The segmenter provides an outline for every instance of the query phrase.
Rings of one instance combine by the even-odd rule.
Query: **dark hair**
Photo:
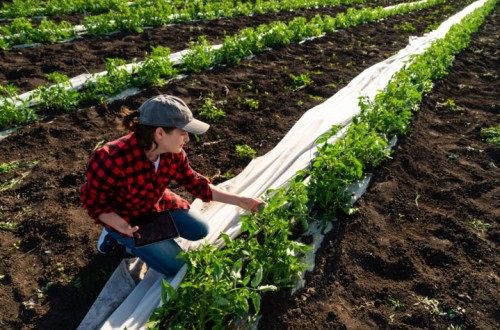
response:
[[[145,150],[155,150],[158,146],[154,139],[154,134],[156,129],[160,127],[167,133],[172,132],[176,127],[166,127],[145,125],[139,124],[139,116],[140,114],[138,110],[133,111],[126,107],[121,108],[122,121],[119,127],[119,130],[124,131],[131,131],[136,133],[137,138],[139,147]]]

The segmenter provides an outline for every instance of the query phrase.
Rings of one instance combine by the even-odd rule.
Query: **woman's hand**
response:
[[[117,231],[129,237],[133,237],[133,233],[140,229],[139,228],[138,226],[132,226],[117,214],[115,213],[104,213],[99,216],[99,220],[108,225]]]
[[[261,206],[266,206],[267,204],[263,201],[257,198],[248,197],[240,196],[240,200],[238,204],[238,206],[248,211],[255,212],[253,213],[258,213]]]
[[[259,207],[268,205],[267,203],[258,198],[242,196],[236,194],[230,193],[215,186],[211,184],[210,187],[212,191],[212,197],[214,201],[230,204],[236,205],[248,211],[255,212],[259,212]]]
[[[122,224],[117,228],[118,227],[113,227],[114,229],[123,234],[129,237],[133,237],[133,233],[134,233],[139,230],[139,227],[137,226],[133,226],[133,227],[128,223],[124,221],[123,220],[123,224]]]

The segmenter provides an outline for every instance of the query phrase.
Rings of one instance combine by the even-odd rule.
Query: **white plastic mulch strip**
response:
[[[463,17],[484,4],[486,0],[479,0],[447,20],[436,30],[422,37],[412,39],[408,46],[386,60],[367,69],[331,98],[306,112],[275,148],[265,155],[252,161],[240,175],[218,186],[229,191],[250,196],[262,196],[267,189],[281,187],[300,170],[307,167],[316,151],[315,142],[318,137],[329,130],[334,124],[348,124],[355,115],[359,114],[358,99],[361,96],[373,97],[386,86],[392,76],[403,67],[410,55],[423,53],[435,40],[443,38],[453,24],[458,23]],[[144,329],[150,315],[160,303],[162,275],[149,269],[144,279],[128,294],[126,298],[107,319],[99,319],[98,315],[88,313],[78,329]],[[199,208],[210,222],[210,232],[206,240],[214,244],[219,244],[220,232],[224,232],[234,238],[239,235],[241,210],[233,206],[214,202],[206,204],[197,199],[191,207]],[[184,266],[174,277],[166,279],[176,288],[180,285],[186,271]],[[186,250],[199,247],[202,242],[190,242],[180,238],[179,243]],[[92,310],[106,307],[102,306],[93,306]],[[356,191],[363,191],[362,187]]]
[[[86,82],[95,82],[98,77],[106,75],[108,71],[103,71],[98,73],[88,74],[82,74],[72,78],[69,81],[71,87],[67,88],[69,90],[81,90]],[[41,102],[37,99],[31,97],[34,91],[30,91],[19,95],[19,99],[24,100],[22,101],[30,100],[27,105],[29,108],[36,105]],[[182,58],[189,50],[182,50],[182,51],[172,54],[169,57],[175,66],[176,65],[181,64]],[[119,66],[118,69],[123,69],[130,73],[137,69],[141,66],[143,62],[139,62],[137,63],[133,63],[127,64],[123,66]],[[222,45],[216,45],[211,48],[216,49],[222,47]],[[20,106],[21,102],[16,102],[16,106]],[[109,99],[110,100],[117,99],[117,96]],[[0,98],[0,103],[4,101]]]

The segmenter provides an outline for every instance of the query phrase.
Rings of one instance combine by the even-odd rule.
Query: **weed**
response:
[[[430,299],[427,297],[418,297],[417,295],[417,303],[413,304],[416,306],[421,305],[423,305],[425,309],[434,315],[438,315],[444,312],[442,310],[439,306],[440,302],[436,299]]]
[[[22,182],[22,180],[26,177],[27,177],[30,172],[24,172],[18,177],[12,179],[6,182],[0,183],[0,192],[5,191],[11,189],[15,186]]]
[[[248,145],[244,144],[245,145],[236,145],[236,153],[240,159],[251,159],[255,158],[256,154],[256,151]]]
[[[391,307],[393,311],[399,311],[404,309],[405,308],[405,304],[401,303],[399,300],[390,297],[389,300],[391,304]]]
[[[463,110],[463,108],[457,105],[455,101],[452,99],[447,99],[447,100],[440,104],[437,105],[439,105],[443,107],[443,108],[448,110],[459,111]]]
[[[487,143],[491,143],[500,146],[500,125],[498,126],[489,128],[485,128],[481,129],[481,134],[485,136],[485,140]]]
[[[37,165],[39,161],[24,162],[12,161],[13,162],[0,164],[0,174],[5,174],[13,172],[16,168],[26,167],[30,170],[24,172],[12,179],[6,182],[0,182],[0,192],[8,190],[12,188],[21,182],[26,177],[30,174],[32,168]]]
[[[204,102],[199,109],[199,116],[204,120],[210,123],[216,123],[222,118],[226,116],[226,113],[216,105],[219,104],[212,99],[213,98],[208,97],[206,98],[205,98]]]
[[[105,144],[105,140],[104,139],[102,140],[97,142],[93,149],[93,151],[94,151],[101,147]]]
[[[315,100],[321,102],[325,101],[326,99],[325,97],[314,95],[308,94],[310,95],[308,95],[310,99]]]
[[[0,230],[4,230],[14,232],[19,228],[19,224],[16,223],[11,221],[1,221],[0,224]]]
[[[21,246],[22,242],[22,240],[18,240],[18,241],[12,244],[11,250],[19,250]]]
[[[287,88],[288,90],[295,91],[299,90],[313,83],[313,81],[310,77],[309,73],[305,73],[296,75],[290,73],[289,77],[291,78],[292,82]]]
[[[35,166],[40,162],[38,161],[28,161],[22,162],[16,161],[12,161],[8,163],[4,163],[0,164],[0,174],[7,174],[12,172],[16,169],[22,167],[31,168]]]
[[[485,222],[481,220],[475,219],[474,219],[469,222],[472,228],[483,233],[491,229],[491,224]]]
[[[245,105],[251,110],[258,110],[259,106],[259,101],[255,99],[251,98],[247,98],[246,100],[245,98]]]
[[[394,31],[414,32],[416,31],[416,29],[411,23],[407,22],[399,25],[395,25],[393,28]]]
[[[236,176],[236,174],[231,170],[227,171],[224,175],[224,176],[226,179],[230,179]]]

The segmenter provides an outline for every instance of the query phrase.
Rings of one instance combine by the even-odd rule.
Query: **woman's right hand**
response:
[[[113,212],[114,213],[104,213],[99,216],[99,220],[108,225],[117,231],[129,237],[133,237],[133,233],[140,229],[139,228],[138,226],[132,226],[117,214]]]
[[[123,220],[123,224],[119,226],[119,228],[114,227],[114,229],[123,234],[129,237],[133,237],[133,233],[134,233],[139,230],[139,227],[137,226],[133,226],[133,227],[128,223],[124,221]]]

